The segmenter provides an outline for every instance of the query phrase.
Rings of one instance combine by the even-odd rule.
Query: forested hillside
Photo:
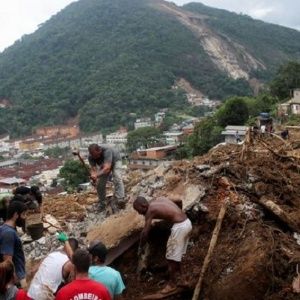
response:
[[[250,95],[251,91],[248,81],[242,78],[235,80],[219,69],[201,43],[198,36],[171,14],[159,8],[156,1],[140,0],[82,0],[72,4],[45,23],[33,34],[24,37],[0,54],[0,99],[8,99],[12,107],[0,109],[0,133],[8,132],[13,136],[29,134],[36,126],[65,123],[70,118],[79,117],[81,129],[91,131],[115,128],[133,121],[136,116],[149,115],[161,108],[172,107],[179,110],[187,105],[183,92],[173,90],[172,86],[177,78],[184,78],[209,97],[222,99],[234,95]],[[300,32],[273,25],[269,25],[246,17],[206,7],[200,4],[192,4],[184,7],[185,10],[207,15],[206,24],[219,34],[227,35],[233,40],[239,43],[257,59],[264,64],[265,68],[253,70],[250,76],[266,80],[283,61],[300,57]],[[260,32],[258,36],[254,36],[255,26],[259,26]],[[234,31],[237,25],[242,32]],[[263,51],[270,44],[269,51]]]

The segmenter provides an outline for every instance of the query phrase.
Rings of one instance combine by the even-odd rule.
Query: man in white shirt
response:
[[[73,238],[68,239],[65,234],[62,239],[59,236],[59,240],[65,243],[63,249],[59,249],[50,253],[42,262],[39,267],[37,272],[34,277],[31,283],[30,287],[28,291],[28,296],[35,300],[47,300],[53,298],[58,289],[62,283],[68,281],[69,277],[73,270],[73,266],[70,260],[74,251],[78,248],[78,241]]]

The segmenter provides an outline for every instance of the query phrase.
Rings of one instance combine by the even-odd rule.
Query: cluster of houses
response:
[[[61,126],[43,127],[36,130],[34,135],[18,139],[10,139],[9,135],[0,136],[0,155],[4,157],[10,157],[19,155],[27,152],[34,153],[45,150],[58,147],[59,148],[78,148],[83,147],[91,143],[103,143],[103,137],[101,133],[97,133],[86,135],[81,135],[78,125],[73,125],[65,126]]]
[[[11,190],[15,186],[21,184],[29,184],[38,183],[50,188],[64,162],[60,159],[50,159],[45,155],[45,151],[49,149],[58,148],[67,149],[82,148],[86,149],[90,143],[95,143],[99,144],[103,143],[103,137],[101,133],[97,133],[86,135],[81,134],[78,126],[74,125],[67,125],[63,126],[54,126],[38,128],[33,135],[18,139],[10,139],[9,135],[0,136],[0,192]],[[27,156],[31,159],[26,159]]]
[[[133,169],[139,169],[146,170],[154,168],[161,164],[168,164],[174,157],[176,151],[179,146],[183,144],[188,136],[192,134],[194,130],[194,126],[199,122],[199,118],[190,118],[178,124],[174,124],[170,127],[168,131],[163,132],[162,136],[160,140],[160,146],[153,147],[146,149],[138,149],[129,155],[128,160],[128,168]],[[165,116],[164,114],[155,114],[155,123],[162,121]],[[139,125],[142,123],[138,121]],[[162,118],[161,121],[158,117]],[[149,126],[149,123],[146,124]],[[140,119],[136,120],[139,121]]]

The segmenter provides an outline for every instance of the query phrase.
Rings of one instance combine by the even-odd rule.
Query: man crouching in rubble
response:
[[[148,201],[143,197],[138,196],[133,204],[134,209],[140,214],[145,215],[145,225],[140,237],[140,246],[144,245],[146,241],[151,227],[152,219],[160,219],[165,220],[173,224],[171,231],[171,234],[168,240],[167,245],[166,258],[168,262],[170,281],[161,292],[166,294],[176,289],[178,277],[181,276],[181,263],[182,257],[186,252],[190,234],[192,229],[191,221],[187,218],[186,214],[172,201],[164,197],[158,198],[148,203]]]

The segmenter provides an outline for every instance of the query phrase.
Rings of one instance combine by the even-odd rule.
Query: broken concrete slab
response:
[[[186,210],[184,211],[191,209],[194,205],[198,204],[205,195],[206,193],[206,189],[204,186],[198,185],[186,185],[184,190],[182,199],[183,201],[183,210]]]

